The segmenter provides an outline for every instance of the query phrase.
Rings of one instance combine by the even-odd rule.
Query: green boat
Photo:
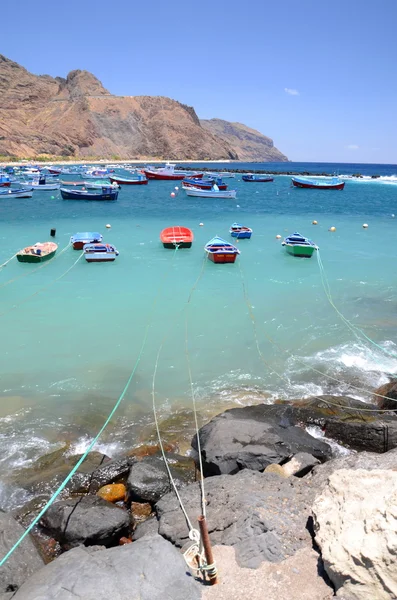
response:
[[[288,253],[294,256],[299,257],[310,258],[313,254],[318,248],[311,240],[300,235],[300,234],[296,232],[290,236],[286,237],[282,243]]]
[[[54,257],[58,247],[56,243],[52,242],[48,242],[42,243],[39,242],[35,244],[27,247],[17,253],[17,259],[19,262],[32,263],[38,263],[43,262],[49,260]]]

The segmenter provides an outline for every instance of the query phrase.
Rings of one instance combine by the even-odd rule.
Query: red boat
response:
[[[189,175],[185,172],[175,171],[175,164],[167,163],[165,167],[160,168],[148,167],[143,169],[142,171],[148,179],[161,180],[182,180]],[[189,176],[197,178],[202,178],[203,174],[201,173],[193,173]]]
[[[190,248],[192,244],[194,237],[193,232],[188,228],[180,226],[174,226],[166,228],[162,231],[160,235],[160,239],[163,244],[164,248],[173,249],[177,247],[180,248]]]
[[[208,258],[213,262],[219,264],[234,263],[237,257],[240,252],[235,246],[216,236],[206,244],[204,248],[207,253]]]
[[[51,174],[58,175],[62,173],[62,170],[53,168],[48,168],[49,173]]]
[[[320,181],[316,180],[308,179],[300,177],[292,177],[292,182],[294,186],[299,188],[314,189],[324,189],[343,190],[346,183],[336,178],[332,178],[329,182],[324,180]]]
[[[182,188],[187,188],[192,187],[203,190],[211,190],[215,182],[217,185],[219,190],[227,190],[227,184],[223,183],[218,183],[214,181],[210,181],[208,180],[202,181],[198,178],[192,178],[188,179],[184,179],[182,183]]]
[[[109,176],[109,178],[112,183],[116,183],[122,185],[143,185],[148,183],[148,179],[142,175],[140,175],[136,178],[132,179],[128,179],[117,176]]]
[[[0,187],[9,187],[11,186],[11,182],[9,181],[0,181]]]

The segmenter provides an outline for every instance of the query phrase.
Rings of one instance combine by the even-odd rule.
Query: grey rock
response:
[[[128,476],[131,466],[137,460],[133,457],[124,457],[106,462],[94,470],[87,472],[78,472],[73,476],[68,484],[67,488],[70,493],[96,493],[102,486],[119,482],[124,482]]]
[[[1,594],[0,592],[0,600],[11,600],[14,596],[15,598],[15,593],[13,592],[9,592],[11,593],[7,593]]]
[[[140,539],[145,536],[157,534],[159,529],[159,524],[158,520],[154,514],[153,516],[147,519],[142,523],[137,526],[133,534],[132,538],[134,541]]]
[[[15,600],[108,600],[192,600],[198,600],[202,597],[200,585],[186,573],[186,565],[180,553],[168,542],[157,535],[120,547],[95,551],[91,548],[80,547],[67,552],[31,577],[15,596]]]
[[[41,524],[65,549],[80,545],[98,545],[110,546],[116,544],[121,536],[129,535],[130,517],[128,512],[97,496],[88,496],[75,499],[71,499],[54,503],[47,511],[41,520]]]
[[[27,578],[43,566],[43,561],[29,534],[0,569],[0,593],[14,592],[22,585]],[[25,531],[15,520],[12,516],[0,510],[0,557],[3,558]]]
[[[264,470],[270,463],[281,463],[299,452],[305,452],[310,454],[321,461],[331,458],[331,449],[328,444],[311,436],[302,428],[295,425],[296,420],[288,407],[281,406],[257,405],[248,407],[233,409],[227,411],[215,417],[199,431],[203,463],[203,468],[205,476],[224,474],[233,474],[242,469]],[[191,443],[196,452],[198,448],[196,435]]]
[[[127,482],[127,487],[129,499],[133,501],[155,503],[164,495],[171,491],[172,486],[162,457],[155,455],[145,457],[132,465]],[[195,470],[194,461],[187,457],[172,454],[168,456],[168,464],[173,478],[178,489],[195,480]]]
[[[314,466],[320,464],[320,461],[310,454],[305,452],[299,452],[288,462],[283,464],[283,469],[287,476],[294,475],[297,477],[302,477],[311,471]]]
[[[205,480],[206,508],[209,533],[212,544],[235,546],[237,562],[242,566],[256,568],[263,560],[278,562],[295,553],[298,548],[312,546],[312,538],[307,528],[307,523],[311,513],[311,507],[316,491],[303,479],[293,477],[286,479],[272,473],[262,473],[250,470],[243,470],[234,475],[223,475]],[[188,528],[177,499],[174,494],[167,494],[156,505],[159,522],[159,533],[181,548],[188,540]],[[194,483],[179,491],[193,527],[197,527],[197,518],[201,513],[199,483]]]

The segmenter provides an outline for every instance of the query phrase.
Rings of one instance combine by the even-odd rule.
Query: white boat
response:
[[[84,187],[87,189],[101,189],[105,186],[103,181],[97,181],[99,180],[91,182],[87,181],[83,182]],[[116,189],[120,188],[120,185],[116,183],[110,182],[109,183],[107,179],[106,184],[107,187],[111,187]]]
[[[235,178],[235,173],[231,172],[205,172],[204,177],[220,178],[222,179],[229,178]]]
[[[216,185],[210,190],[204,190],[197,188],[192,187],[184,188],[185,191],[188,196],[207,198],[213,198],[232,199],[236,198],[236,190],[219,190]]]
[[[101,178],[107,179],[107,178],[109,174],[109,170],[108,169],[98,168],[93,168],[87,170],[80,175],[84,178],[89,178],[96,179]]]
[[[103,262],[114,261],[119,254],[118,250],[114,246],[110,244],[98,243],[90,243],[84,245],[83,249],[85,258],[87,262]]]
[[[33,188],[27,188],[25,189],[8,189],[5,191],[0,191],[0,199],[21,198],[31,198],[33,195]]]
[[[31,181],[25,182],[20,182],[21,185],[24,186],[35,189],[39,189],[41,191],[50,191],[57,190],[61,187],[59,182],[55,183],[47,183],[45,178],[41,178],[37,179],[37,178]]]

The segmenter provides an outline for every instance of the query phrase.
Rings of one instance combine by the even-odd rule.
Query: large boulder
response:
[[[303,428],[296,425],[296,420],[286,406],[256,405],[242,408],[231,409],[215,417],[199,431],[204,474],[207,476],[223,474],[233,474],[242,469],[263,470],[271,463],[281,463],[287,460],[292,455],[302,452],[307,452],[323,462],[331,457],[331,449],[328,444],[309,435]],[[192,447],[198,452],[197,435],[192,440]]]
[[[397,411],[397,379],[393,379],[385,384],[379,387],[374,393],[374,400],[377,406],[381,409],[392,410]]]
[[[96,493],[102,487],[106,485],[120,482],[124,483],[128,476],[130,468],[136,459],[133,457],[123,457],[112,460],[106,461],[94,469],[77,472],[71,479],[67,486],[68,493]]]
[[[262,561],[279,562],[292,555],[301,547],[312,547],[312,537],[307,527],[316,490],[303,479],[293,477],[286,479],[272,473],[262,473],[246,469],[234,475],[223,475],[205,480],[206,510],[209,533],[212,544],[220,544],[234,546],[238,563],[242,566],[257,568]],[[188,540],[188,528],[177,498],[172,493],[163,497],[155,506],[159,521],[159,533],[181,548]],[[180,490],[180,496],[192,524],[197,527],[197,517],[201,514],[200,491],[200,483],[194,483]],[[139,529],[144,526],[139,526],[136,533],[140,535]]]
[[[75,499],[70,499],[54,503],[47,511],[41,520],[41,525],[66,549],[80,545],[98,545],[111,546],[117,544],[120,537],[128,535],[130,526],[130,516],[128,512],[97,496],[86,496]]]
[[[44,565],[43,561],[30,536],[28,535],[0,569],[0,593],[14,592],[34,573]],[[0,557],[3,558],[13,546],[25,531],[15,520],[12,516],[0,510]]]
[[[157,535],[115,548],[102,549],[79,547],[64,554],[31,577],[15,596],[13,600],[94,600],[131,600],[135,599],[146,600],[198,600],[202,597],[200,585],[186,573],[186,565],[180,553],[168,542]]]
[[[313,506],[316,542],[320,548],[325,568],[339,595],[344,596],[352,600],[389,600],[397,597],[397,472],[393,470],[374,470],[370,471],[359,469],[354,471],[343,469],[334,472],[329,478],[328,484]]]
[[[162,457],[155,455],[153,456],[147,456],[141,460],[134,463],[131,468],[127,482],[128,495],[130,500],[134,501],[155,503],[164,495],[171,491],[172,487],[167,470]],[[168,465],[175,483],[178,489],[195,480],[195,468],[194,461],[187,457],[172,454],[167,456]]]

